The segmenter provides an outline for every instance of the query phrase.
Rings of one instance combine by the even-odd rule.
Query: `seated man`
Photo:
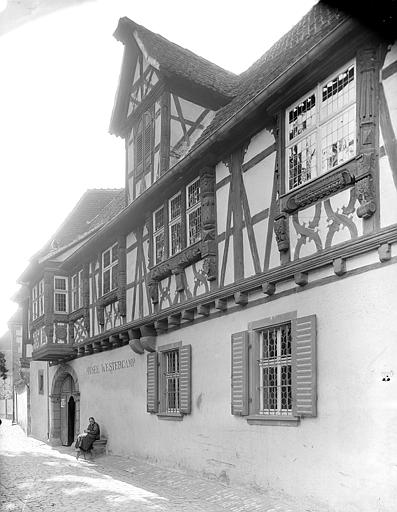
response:
[[[87,428],[83,434],[79,434],[76,441],[75,446],[79,451],[77,452],[76,456],[77,460],[82,452],[85,458],[85,453],[91,453],[91,451],[94,441],[100,439],[100,429],[98,423],[96,423],[94,418],[90,416],[89,420],[89,424]]]

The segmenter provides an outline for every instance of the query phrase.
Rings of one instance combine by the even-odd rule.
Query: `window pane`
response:
[[[165,363],[165,402],[166,412],[170,412],[172,413],[179,412],[180,405],[179,390],[179,350],[175,350],[164,353]]]
[[[312,134],[307,137],[288,149],[289,184],[289,188],[292,189],[316,176],[316,134]]]
[[[355,106],[354,106],[338,116],[323,126],[321,132],[321,141],[322,153],[321,172],[324,173],[339,165],[355,156],[356,152],[355,142],[356,126]]]
[[[291,327],[289,323],[264,330],[261,335],[260,359],[258,360],[259,372],[260,408],[259,413],[263,414],[292,415],[292,383],[291,348]]]
[[[316,125],[316,103],[315,94],[311,94],[310,96],[305,99],[288,112],[288,140],[290,141],[305,131],[312,127]]]
[[[55,310],[59,312],[66,312],[66,294],[56,293],[55,296]]]
[[[188,186],[187,201],[187,207],[188,209],[197,204],[200,202],[200,181],[199,179],[195,181],[195,182]]]
[[[155,236],[155,264],[157,264],[163,261],[164,255],[164,233],[160,233],[160,234]]]
[[[158,231],[160,229],[164,226],[164,213],[163,208],[161,208],[154,213],[154,231]]]
[[[112,267],[112,277],[111,288],[112,290],[118,287],[118,266],[117,264]]]
[[[353,65],[343,71],[325,84],[323,85],[322,90],[321,117],[323,119],[330,116],[334,112],[346,107],[350,104],[355,101],[356,95],[355,74]]]
[[[103,267],[105,268],[109,266],[110,264],[110,250],[108,250],[103,253]]]
[[[78,291],[73,291],[72,298],[72,309],[75,310],[79,308],[79,296]]]
[[[188,244],[190,245],[195,243],[201,239],[201,207],[200,207],[188,214],[188,224],[189,232],[188,236],[189,236]]]
[[[181,212],[181,194],[178,194],[177,196],[170,200],[170,220],[173,220],[180,216]]]
[[[104,294],[110,291],[110,270],[108,270],[103,273],[103,292]]]
[[[181,228],[181,223],[180,221],[178,222],[173,224],[170,228],[171,250],[171,255],[173,255],[180,251],[182,249]]]
[[[118,245],[116,245],[112,247],[111,252],[111,257],[112,255],[111,261],[114,262],[118,260]]]
[[[55,278],[55,283],[54,285],[55,289],[60,290],[66,290],[66,279],[64,278]]]

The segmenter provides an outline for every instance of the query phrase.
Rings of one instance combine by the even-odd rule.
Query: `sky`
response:
[[[202,0],[193,3],[182,0],[153,0],[149,2],[129,0],[92,0],[79,3],[74,0],[71,7],[52,12],[4,32],[0,37],[0,263],[0,336],[7,330],[7,322],[17,308],[11,298],[18,289],[17,279],[29,263],[29,259],[52,235],[88,188],[118,188],[124,186],[124,145],[121,139],[109,134],[108,129],[121,67],[123,45],[112,37],[119,19],[125,16],[176,43],[237,74],[245,70],[310,10],[317,0],[246,0],[242,3],[231,0]],[[38,5],[41,0],[20,0],[32,4]],[[6,0],[0,0],[0,15],[6,4]],[[62,5],[69,3],[65,0],[56,2]]]

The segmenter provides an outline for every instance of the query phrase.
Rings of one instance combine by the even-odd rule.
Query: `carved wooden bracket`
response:
[[[104,324],[104,306],[102,305],[98,305],[97,308],[97,318],[99,325],[103,326]]]
[[[214,281],[217,277],[216,244],[215,240],[216,234],[216,220],[215,197],[215,169],[212,167],[206,167],[201,170],[200,175],[201,205],[202,238],[201,245],[201,253],[204,260],[203,265],[203,269],[208,281]]]
[[[275,218],[274,223],[274,230],[279,252],[285,252],[289,250],[290,243],[289,243],[288,220],[287,216],[284,213]]]
[[[200,244],[196,244],[191,246],[164,262],[151,269],[147,276],[147,284],[149,295],[154,305],[159,302],[158,283],[162,280],[174,274],[176,277],[176,285],[179,292],[183,291],[185,286],[184,279],[184,268],[200,260],[201,258],[201,249]]]
[[[357,208],[357,213],[358,217],[366,219],[370,217],[375,213],[376,209],[376,199],[373,182],[372,175],[369,175],[357,180],[355,187],[356,187],[356,192],[357,198],[361,205]]]

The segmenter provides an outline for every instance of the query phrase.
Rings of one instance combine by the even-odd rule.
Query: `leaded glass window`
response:
[[[102,294],[105,294],[117,288],[118,284],[118,245],[114,243],[114,245],[102,253]]]
[[[62,277],[54,276],[54,309],[56,313],[67,313],[68,311],[68,280],[66,277]]]
[[[71,281],[72,308],[72,312],[82,307],[82,271],[79,271],[79,272],[73,275]]]
[[[200,179],[197,179],[187,186],[187,209],[186,213],[187,219],[187,246],[191,245],[197,242],[201,239],[201,212],[200,189]]]
[[[354,63],[350,63],[342,68],[339,72],[332,75],[299,101],[290,106],[286,112],[286,163],[288,171],[288,189],[291,190],[331,170],[354,157],[356,153],[356,91],[355,68]]]
[[[181,203],[181,193],[179,193],[169,200],[169,223],[170,251],[170,256],[174,255],[182,249],[182,236]]]
[[[153,215],[153,221],[154,231],[153,235],[154,255],[154,263],[157,264],[161,262],[165,258],[164,250],[165,246],[164,227],[164,208],[162,207],[155,211]]]

